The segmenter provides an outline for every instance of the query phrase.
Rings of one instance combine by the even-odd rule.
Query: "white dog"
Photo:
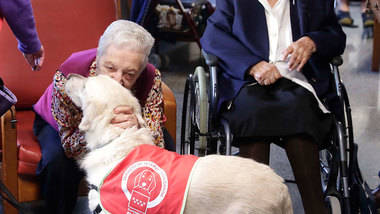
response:
[[[135,154],[136,149],[142,145],[149,149],[153,147],[153,139],[149,130],[144,127],[144,121],[141,115],[141,108],[137,99],[126,89],[110,78],[102,75],[86,78],[71,74],[66,84],[65,88],[72,101],[83,110],[83,118],[78,128],[85,133],[87,145],[89,151],[80,162],[80,166],[86,171],[88,183],[96,186],[99,190],[91,190],[89,194],[89,206],[92,211],[101,203],[103,209],[115,214],[105,206],[119,206],[128,207],[127,213],[135,214],[148,213],[179,213],[163,207],[158,211],[152,211],[167,197],[172,197],[166,201],[173,204],[179,202],[179,206],[182,207],[181,213],[198,214],[224,213],[228,214],[243,213],[272,214],[293,213],[291,201],[287,186],[283,183],[283,179],[279,176],[269,167],[249,159],[231,156],[211,155],[197,159],[193,156],[182,156],[159,148],[159,154],[164,161],[170,162],[181,157],[196,161],[190,174],[177,173],[170,181],[170,176],[154,163],[146,165],[132,179],[134,171],[140,166],[135,164],[127,169],[114,170],[124,159],[128,154]],[[128,105],[132,107],[142,128],[121,129],[110,124],[113,114],[113,109],[120,105]],[[111,187],[112,196],[117,198],[109,200],[110,205],[104,205],[102,189],[112,179],[104,178],[119,170],[123,176],[119,178],[122,190]],[[182,176],[190,177],[185,185],[187,191],[170,195],[169,190]],[[153,189],[158,189],[159,193],[153,196]],[[174,171],[186,168],[179,165]],[[151,163],[145,160],[138,163]],[[176,158],[168,160],[173,154]],[[128,189],[130,183],[134,189]]]

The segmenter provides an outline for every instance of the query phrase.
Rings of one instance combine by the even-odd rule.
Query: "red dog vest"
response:
[[[114,214],[120,213],[125,214],[144,214],[155,213],[170,214],[181,213],[181,209],[185,206],[184,199],[186,198],[188,181],[190,176],[191,171],[198,157],[190,155],[180,155],[152,145],[142,145],[137,147],[108,174],[100,186],[100,199],[102,208],[108,212]]]

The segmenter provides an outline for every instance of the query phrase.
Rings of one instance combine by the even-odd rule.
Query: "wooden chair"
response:
[[[376,20],[375,22],[373,36],[373,50],[372,61],[372,65],[371,67],[373,72],[379,72],[380,64],[380,20]],[[377,12],[379,12],[378,10]]]
[[[2,167],[2,180],[19,202],[33,201],[40,199],[38,180],[34,175],[37,164],[41,157],[39,145],[36,141],[32,131],[32,126],[34,115],[31,108],[51,82],[53,74],[59,65],[73,52],[96,47],[99,37],[110,23],[116,19],[114,1],[101,1],[83,0],[79,1],[73,0],[41,0],[32,1],[38,33],[46,53],[45,62],[41,71],[33,73],[21,54],[17,49],[17,41],[6,24],[0,34],[0,74],[7,86],[15,93],[19,100],[14,109],[18,111],[12,115],[8,112],[1,119]],[[4,201],[4,213],[11,214],[18,212],[9,204]],[[10,121],[17,119],[17,124]]]

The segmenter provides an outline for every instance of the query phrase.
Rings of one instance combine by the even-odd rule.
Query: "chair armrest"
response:
[[[217,120],[217,108],[219,96],[218,91],[218,68],[217,63],[218,65],[218,60],[217,56],[214,55],[206,52],[202,49],[202,54],[205,60],[205,61],[209,68],[209,73],[210,77],[209,88],[210,93],[211,93],[209,97],[210,101],[210,107],[209,111],[211,114],[211,118],[212,124],[215,124]]]
[[[343,64],[343,60],[341,56],[337,56],[333,58],[330,63],[334,66],[339,66]]]
[[[211,67],[212,66],[216,66],[218,61],[217,57],[215,55],[205,52],[202,48],[202,54],[205,60],[207,65]]]
[[[167,119],[164,125],[173,139],[175,144],[176,140],[176,102],[174,94],[170,88],[169,88],[163,81],[161,85],[164,101],[164,113]]]
[[[372,61],[371,70],[375,72],[379,72],[380,64],[380,12],[378,9],[375,13],[378,17],[378,19],[375,23],[373,27],[373,37],[372,54]]]
[[[0,126],[1,134],[2,158],[2,168],[1,166],[2,174],[2,180],[6,186],[14,196],[17,196],[18,189],[17,182],[17,133],[16,124],[14,119],[16,116],[16,112],[14,106],[10,110],[5,113],[1,118]],[[19,199],[16,197],[17,201]]]
[[[338,96],[340,96],[340,90],[339,88],[342,83],[341,76],[340,78],[339,65],[340,67],[343,63],[343,60],[341,56],[335,56],[330,62],[332,71],[331,71],[334,77],[334,80]]]

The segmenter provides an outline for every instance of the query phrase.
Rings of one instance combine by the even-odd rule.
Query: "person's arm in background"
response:
[[[18,49],[23,53],[25,58],[32,68],[32,70],[40,70],[44,60],[44,50],[39,39],[36,29],[32,6],[31,5],[30,0],[2,0],[0,3],[0,14],[4,17],[18,41]]]
[[[232,28],[235,14],[234,13],[234,8],[233,1],[229,0],[217,0],[216,4],[217,6],[215,11],[208,19],[206,28],[201,40],[202,48],[208,53],[210,53],[218,57],[220,61],[220,65],[225,72],[237,79],[244,80],[250,67],[265,59],[255,55],[248,49],[233,35]]]

